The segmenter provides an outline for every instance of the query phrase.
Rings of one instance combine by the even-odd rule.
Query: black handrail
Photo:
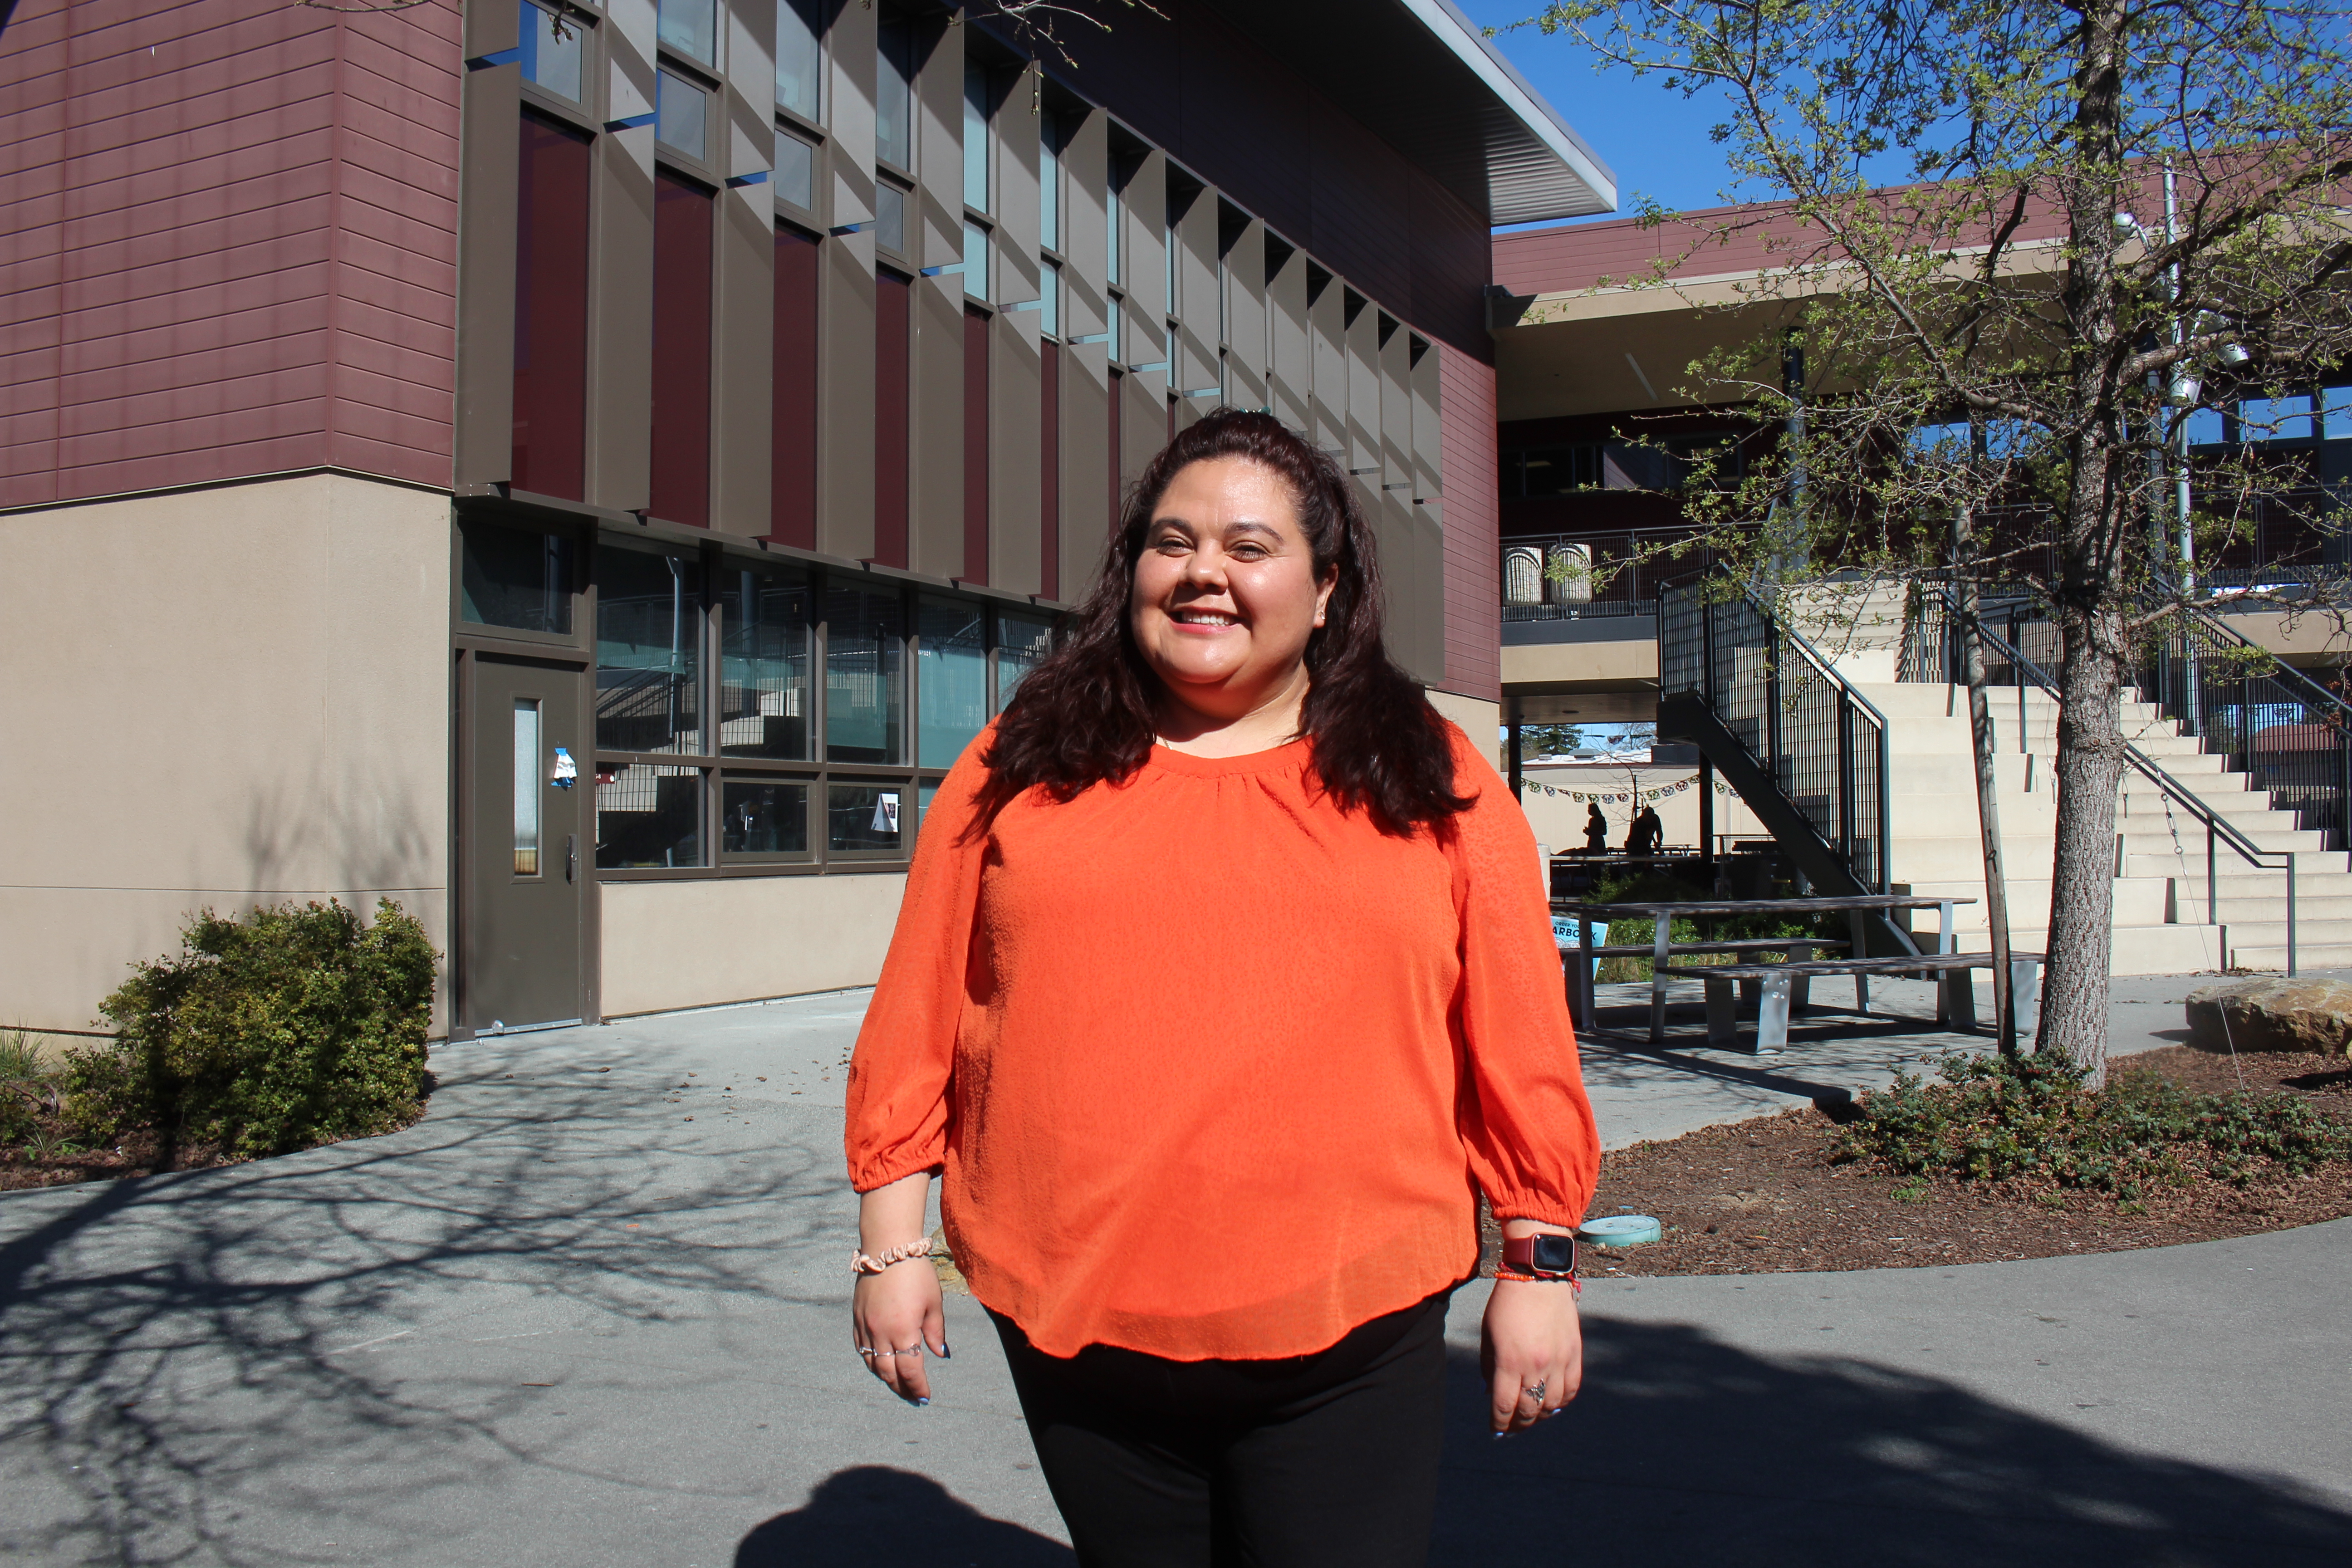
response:
[[[2126,761],[2157,786],[2162,794],[2204,825],[2207,831],[2207,868],[2208,924],[2218,926],[2217,842],[2225,842],[2256,870],[2284,870],[2287,894],[2287,975],[2297,974],[2297,908],[2294,850],[2263,850],[2191,793],[2183,788],[2128,740],[2125,743]],[[2056,682],[2014,645],[1983,625],[1980,618],[1978,630],[1985,644],[2010,660],[2021,684],[2028,679],[2054,697],[2060,696]],[[1922,584],[1923,593],[1939,599],[1950,624],[1966,627],[1958,605],[1940,584]],[[2266,864],[2263,856],[2284,856],[2284,866]],[[2227,953],[2220,955],[2226,967]]]

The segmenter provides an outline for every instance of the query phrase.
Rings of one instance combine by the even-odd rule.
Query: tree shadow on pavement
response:
[[[751,1531],[738,1546],[733,1568],[853,1568],[915,1542],[916,1559],[931,1568],[1070,1568],[1076,1560],[1068,1546],[1014,1524],[982,1515],[927,1476],[880,1466],[861,1466],[834,1474],[814,1489],[805,1507],[772,1518]]]
[[[1590,1321],[1585,1390],[1568,1413],[1537,1432],[1498,1442],[1486,1430],[1486,1397],[1473,1354],[1456,1352],[1449,1373],[1447,1457],[1433,1565],[1486,1568],[1502,1552],[1533,1560],[1913,1568],[1979,1568],[1988,1562],[2160,1568],[2352,1563],[2352,1518],[2328,1499],[2278,1482],[2132,1451],[1982,1398],[1939,1378],[1854,1359],[1816,1356],[1765,1360],[1687,1326]]]

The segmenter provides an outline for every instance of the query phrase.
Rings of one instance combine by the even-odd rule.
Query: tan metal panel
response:
[[[1307,303],[1311,367],[1307,386],[1311,424],[1307,432],[1310,440],[1348,467],[1347,416],[1349,380],[1343,299],[1346,286],[1336,277],[1330,277]]]
[[[1122,397],[1119,462],[1121,491],[1135,481],[1168,440],[1169,410],[1164,373],[1155,372],[1130,372],[1120,380]]]
[[[913,297],[908,568],[942,576],[963,576],[963,302],[965,281],[958,271],[916,279]],[[960,33],[940,15],[915,22],[916,199],[909,207],[921,213],[919,235],[908,237],[919,265],[926,268],[956,265],[962,255],[961,154],[962,56]]]
[[[914,89],[916,180],[919,201],[910,205],[909,220],[921,211],[920,237],[908,235],[909,256],[922,268],[953,265],[961,260],[962,249],[961,159],[962,58],[960,28],[950,27],[944,15],[916,19],[913,28],[916,66]]]
[[[1164,153],[1154,149],[1139,160],[1123,189],[1122,273],[1129,305],[1121,332],[1122,363],[1132,365],[1160,363],[1167,359],[1165,277],[1166,161]],[[1165,412],[1162,408],[1159,424],[1164,433]]]
[[[1223,401],[1235,407],[1270,407],[1268,382],[1271,361],[1265,270],[1265,230],[1262,223],[1250,218],[1224,248],[1221,268],[1224,349],[1221,367]]]
[[[1270,405],[1276,416],[1290,427],[1311,436],[1313,424],[1314,336],[1310,322],[1307,289],[1308,260],[1303,251],[1293,249],[1265,281]]]
[[[846,559],[870,559],[875,552],[874,426],[876,403],[874,237],[869,229],[825,239],[821,251],[817,549]],[[870,224],[874,215],[875,98],[877,64],[876,12],[866,6],[835,6],[827,37],[826,120],[830,134],[818,154],[819,201],[836,227]]]
[[[1186,404],[1198,405],[1192,412],[1203,412],[1216,402],[1216,395],[1196,397],[1191,395],[1219,386],[1222,301],[1218,286],[1218,198],[1213,187],[1199,189],[1181,213],[1171,214],[1175,258],[1176,295],[1171,312],[1181,322],[1174,340],[1171,382]]]
[[[598,137],[591,196],[592,255],[590,282],[585,496],[589,503],[619,510],[640,510],[647,504],[649,475],[653,229],[652,128],[651,124]]]
[[[507,481],[511,478],[514,420],[513,392],[520,106],[520,67],[514,64],[467,73],[462,87],[462,134],[466,150],[461,174],[458,255],[455,482],[460,486]],[[495,7],[509,17],[500,48],[512,47],[516,0],[498,0]],[[468,40],[481,23],[482,6],[468,11]]]
[[[774,357],[774,233],[772,200],[763,184],[721,193],[714,294],[713,397],[711,433],[711,526],[748,537],[768,533],[772,521]]]
[[[871,221],[874,216],[874,176],[877,55],[876,14],[870,7],[850,5],[836,7],[826,37],[828,80],[824,101],[829,136],[821,154],[820,180],[831,192],[830,223],[839,226]],[[817,199],[822,206],[828,198],[821,192]],[[871,342],[870,322],[866,341]]]
[[[1042,590],[1041,463],[1042,380],[1039,312],[1030,310],[997,314],[992,324],[989,404],[991,519],[988,582],[992,586],[1021,594],[1036,594]]]
[[[1412,348],[1413,359],[1410,373],[1412,405],[1413,497],[1421,500],[1442,496],[1442,356],[1435,344],[1416,337]]]
[[[1112,524],[1109,497],[1113,468],[1108,437],[1109,399],[1105,344],[1066,345],[1059,384],[1060,435],[1060,593],[1064,602],[1080,602],[1097,570]]]
[[[1381,481],[1384,492],[1412,499],[1412,403],[1411,398],[1411,334],[1392,317],[1386,317],[1381,324],[1387,339],[1380,347],[1380,425]]]
[[[1100,334],[1107,327],[1108,207],[1108,117],[1101,110],[1061,110],[1064,134],[1062,227],[1065,290],[1063,332],[1071,341]],[[1092,377],[1097,390],[1108,384],[1098,365]],[[1085,355],[1066,360],[1066,374]]]
[[[1016,73],[998,72],[1001,99],[994,116],[995,153],[996,276],[992,281],[991,299],[997,302],[1025,301],[1040,298],[1039,246],[1039,185],[1041,117],[1036,106],[1037,66],[1033,62]]]
[[[1379,309],[1360,294],[1350,293],[1349,308],[1354,313],[1346,325],[1347,393],[1346,454],[1343,464],[1377,493],[1381,481],[1380,423],[1381,397],[1379,362]]]

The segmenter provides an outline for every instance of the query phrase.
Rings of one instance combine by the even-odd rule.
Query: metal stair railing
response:
[[[2126,740],[2125,755],[2129,765],[2206,828],[2208,925],[2218,926],[2218,847],[2226,844],[2254,870],[2285,872],[2287,975],[2297,973],[2297,912],[2295,850],[2265,850],[2171,777],[2152,759]],[[2020,687],[2030,683],[2057,699],[2060,689],[2048,673],[1979,617],[1979,632],[1989,654],[1998,654],[2008,662]],[[1940,611],[1948,655],[1957,659],[1963,620],[1957,604],[1941,585],[1922,584],[1922,598]],[[2117,875],[2121,876],[2122,837],[2119,833]],[[2284,864],[2272,864],[2266,857],[2282,857]],[[2219,955],[2226,967],[2229,954]]]
[[[1688,730],[1709,719],[1721,729],[1717,740],[1738,749],[1753,779],[1780,799],[1748,802],[1784,843],[1799,823],[1812,841],[1799,858],[1818,883],[1825,864],[1856,893],[1888,891],[1887,848],[1891,837],[1886,718],[1801,635],[1788,626],[1749,587],[1709,601],[1707,579],[1661,588],[1658,618],[1662,704],[1696,703],[1697,711],[1680,710]]]

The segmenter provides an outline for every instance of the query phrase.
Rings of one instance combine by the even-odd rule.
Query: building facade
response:
[[[26,822],[0,880],[9,1023],[81,1029],[129,962],[167,951],[189,911],[295,898],[398,899],[447,952],[443,1025],[455,1036],[865,984],[877,973],[927,798],[1095,576],[1123,485],[1180,426],[1219,404],[1267,408],[1343,458],[1381,531],[1394,648],[1443,709],[1475,728],[1498,716],[1495,358],[1486,322],[1492,224],[1607,210],[1608,172],[1445,4],[1174,4],[1062,30],[1067,55],[981,9],[842,0],[491,0],[355,13],[258,0],[22,2],[0,31],[0,195],[10,210],[0,477],[13,730],[62,742],[71,771],[8,770]]]

